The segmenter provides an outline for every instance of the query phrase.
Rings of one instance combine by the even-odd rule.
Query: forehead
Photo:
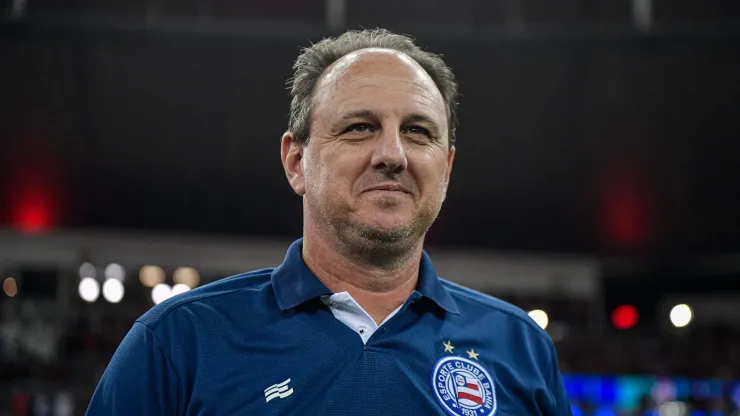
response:
[[[415,61],[404,53],[392,50],[373,48],[356,51],[341,58],[329,67],[318,83],[316,91],[317,106],[321,108],[325,104],[344,107],[370,105],[374,102],[382,102],[386,105],[396,104],[417,107],[416,110],[426,110],[444,118],[446,110],[443,98],[435,83],[423,68]],[[393,97],[392,103],[386,100]]]

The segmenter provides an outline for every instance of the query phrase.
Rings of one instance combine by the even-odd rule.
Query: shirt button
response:
[[[365,330],[362,328],[360,328],[359,331],[360,334],[364,334]]]

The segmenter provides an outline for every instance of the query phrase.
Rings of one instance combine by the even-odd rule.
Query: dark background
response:
[[[429,235],[429,244],[565,253],[614,254],[673,258],[698,253],[726,253],[740,249],[740,162],[740,116],[740,31],[735,23],[740,12],[737,1],[655,1],[653,31],[646,34],[631,26],[629,2],[592,1],[526,2],[394,2],[348,2],[348,27],[386,27],[418,36],[419,43],[443,55],[460,79],[461,91],[459,141],[450,194],[439,220]],[[294,236],[300,233],[300,199],[290,193],[279,160],[279,138],[286,127],[289,102],[286,83],[299,48],[334,32],[323,28],[324,2],[292,2],[276,6],[254,2],[90,1],[30,1],[25,20],[5,20],[0,33],[0,155],[2,224],[13,225],[46,221],[51,226],[82,228],[132,228],[224,234]],[[49,208],[33,214],[36,204]]]

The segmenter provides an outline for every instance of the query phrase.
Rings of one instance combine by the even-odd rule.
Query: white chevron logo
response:
[[[293,389],[287,385],[291,380],[290,378],[282,382],[271,386],[265,389],[266,403],[276,398],[285,398],[289,396],[293,393]]]

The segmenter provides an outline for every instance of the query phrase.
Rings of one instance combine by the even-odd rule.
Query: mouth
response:
[[[412,193],[405,187],[399,184],[387,184],[385,185],[380,185],[369,188],[365,191],[379,191],[396,192],[400,192],[408,194]]]

